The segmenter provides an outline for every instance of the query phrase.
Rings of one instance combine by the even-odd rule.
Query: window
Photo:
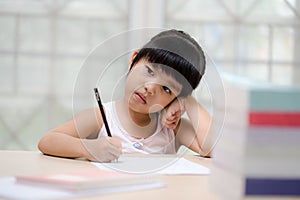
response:
[[[127,29],[128,8],[127,1],[119,0],[91,0],[81,1],[77,0],[69,1],[46,1],[28,0],[24,1],[10,0],[0,0],[0,44],[0,107],[1,111],[0,118],[0,125],[1,149],[15,149],[32,150],[36,149],[37,143],[41,136],[49,129],[69,119],[72,115],[72,95],[74,82],[84,59],[94,47],[112,35]]]

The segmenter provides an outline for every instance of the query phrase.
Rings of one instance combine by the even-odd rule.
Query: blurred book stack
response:
[[[216,121],[216,125],[223,125],[222,131],[219,136],[219,140],[213,152],[213,164],[211,180],[213,190],[223,199],[235,200],[236,199],[277,199],[300,198],[300,89],[296,88],[253,83],[225,78],[224,85],[226,100],[225,104],[216,104],[216,114],[220,115],[225,112],[225,121]]]

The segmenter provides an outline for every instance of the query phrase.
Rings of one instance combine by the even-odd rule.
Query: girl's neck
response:
[[[127,102],[122,99],[123,100],[120,100],[116,101],[116,108],[118,112],[119,120],[121,121],[122,125],[127,132],[134,137],[143,138],[145,138],[151,135],[155,132],[157,125],[157,113],[147,114],[136,112],[130,109],[128,106]]]
[[[139,126],[142,127],[146,127],[150,125],[152,121],[153,122],[156,121],[156,114],[144,114],[132,111],[133,110],[128,110],[129,117],[133,122],[134,123]]]

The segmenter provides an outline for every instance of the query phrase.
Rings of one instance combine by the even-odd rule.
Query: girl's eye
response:
[[[163,89],[166,93],[171,94],[171,90],[167,87],[166,86],[162,86]]]
[[[152,77],[154,74],[154,72],[150,67],[146,66],[146,67],[148,74],[150,74]]]

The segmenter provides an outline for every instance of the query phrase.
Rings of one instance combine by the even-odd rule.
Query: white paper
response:
[[[204,175],[206,174],[210,174],[210,169],[199,164],[189,161],[185,158],[171,157],[141,157],[121,156],[118,161],[114,161],[109,163],[103,163],[91,162],[100,169],[118,171],[129,173],[145,174],[149,173],[150,174],[169,174],[167,175],[187,174],[185,175],[192,174],[198,175],[200,174]]]

